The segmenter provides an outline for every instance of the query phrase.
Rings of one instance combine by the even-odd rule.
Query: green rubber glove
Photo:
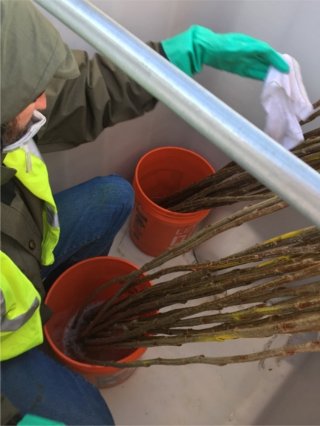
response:
[[[267,43],[244,34],[234,33],[219,34],[213,32],[209,29],[198,25],[193,25],[186,31],[171,38],[160,42],[168,60],[190,76],[201,71],[204,65],[208,65],[215,68],[237,74],[241,76],[260,80],[264,80],[267,74],[269,67],[272,66],[282,72],[289,73],[289,66],[285,60]]]
[[[55,421],[45,418],[30,414],[26,414],[17,424],[19,426],[65,426],[65,424],[60,422]]]

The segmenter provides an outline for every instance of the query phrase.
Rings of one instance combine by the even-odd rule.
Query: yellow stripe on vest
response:
[[[1,337],[1,360],[6,360],[21,354],[30,349],[43,343],[43,334],[40,313],[40,305],[41,299],[39,294],[31,282],[5,253],[0,250],[1,272]]]

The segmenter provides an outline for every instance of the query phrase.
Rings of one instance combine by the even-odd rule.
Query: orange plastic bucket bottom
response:
[[[54,313],[44,328],[46,338],[56,357],[64,364],[74,371],[79,373],[96,386],[100,388],[113,386],[121,383],[129,377],[136,370],[132,368],[120,369],[98,365],[93,365],[77,361],[68,355],[66,348],[66,336],[70,322],[79,308],[85,305],[89,297],[97,287],[114,277],[129,273],[139,268],[127,260],[114,257],[107,256],[87,259],[74,265],[63,273],[54,283],[47,294],[46,303]],[[126,350],[122,352],[118,351],[115,360],[126,362],[137,360],[144,354],[146,348],[138,348],[131,351]],[[120,284],[114,284],[98,293],[94,303],[106,301],[119,289]],[[136,288],[128,290],[124,295],[134,293],[151,284],[147,282]],[[110,360],[110,352],[105,354],[105,359]],[[99,359],[103,359],[104,355],[100,353]]]
[[[139,161],[136,167],[133,184],[135,191],[135,203],[130,222],[130,236],[135,245],[142,251],[151,256],[157,256],[167,249],[191,236],[199,224],[208,214],[210,210],[205,210],[189,213],[176,213],[158,206],[157,201],[191,185],[216,172],[208,161],[195,152],[180,147],[161,147],[146,153]]]

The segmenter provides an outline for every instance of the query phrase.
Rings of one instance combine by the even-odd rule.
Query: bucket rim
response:
[[[144,200],[148,202],[149,206],[148,207],[155,213],[160,213],[166,217],[174,220],[175,219],[179,221],[182,219],[193,221],[193,219],[201,219],[207,216],[211,209],[203,209],[198,211],[185,213],[175,212],[160,206],[149,198],[144,191],[141,186],[138,177],[138,171],[141,164],[147,157],[155,153],[160,151],[171,150],[181,151],[189,153],[198,158],[205,163],[212,172],[213,175],[216,172],[213,166],[209,162],[208,160],[196,152],[189,149],[176,146],[162,146],[151,150],[142,155],[137,164],[135,169],[133,186],[138,188],[139,191]]]
[[[135,270],[140,270],[139,266],[128,260],[124,258],[119,257],[115,256],[103,255],[101,256],[96,256],[76,262],[76,263],[69,267],[63,272],[58,276],[58,277],[53,283],[45,296],[44,302],[48,301],[47,300],[50,296],[57,284],[59,282],[68,274],[73,270],[77,268],[78,266],[86,263],[90,263],[99,260],[106,260],[115,261],[119,263],[125,264],[132,267]]]

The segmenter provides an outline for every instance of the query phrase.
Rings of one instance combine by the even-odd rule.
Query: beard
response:
[[[15,118],[0,126],[2,127],[1,128],[1,143],[2,147],[8,146],[9,145],[17,141],[18,140],[27,132],[29,125],[26,126],[22,129],[19,127],[17,118]]]

